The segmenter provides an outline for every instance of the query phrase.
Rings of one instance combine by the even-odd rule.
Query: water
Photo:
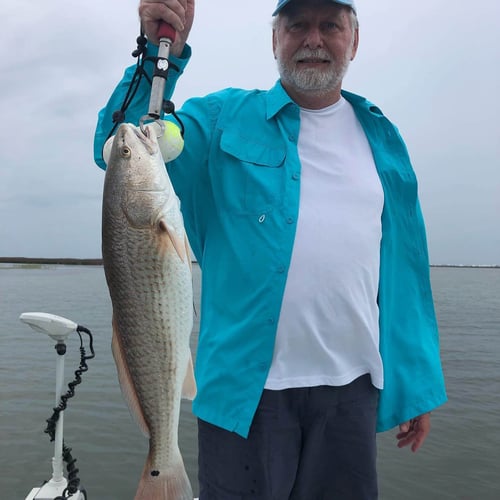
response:
[[[30,490],[50,478],[53,445],[43,431],[54,404],[55,360],[54,342],[44,335],[35,332],[17,319],[22,312],[41,311],[61,315],[87,327],[93,332],[96,358],[88,362],[89,368],[65,412],[65,439],[77,461],[80,478],[91,500],[127,500],[133,498],[147,452],[147,443],[131,419],[118,387],[111,351],[111,310],[102,268],[85,266],[24,266],[0,265],[0,444],[0,500],[23,500]],[[500,269],[433,268],[432,275],[438,320],[440,325],[443,362],[450,401],[433,414],[433,429],[423,449],[416,454],[395,447],[395,430],[379,435],[379,455],[380,499],[385,500],[431,500],[435,499],[494,500],[500,498],[500,335]],[[180,446],[196,494],[196,425],[188,403],[183,403],[180,432]],[[70,381],[79,363],[79,340],[76,334],[69,338],[66,359],[66,383]],[[195,267],[195,288],[197,305],[199,300],[199,269]],[[198,326],[196,322],[193,339],[195,345]]]

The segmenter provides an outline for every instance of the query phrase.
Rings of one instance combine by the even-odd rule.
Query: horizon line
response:
[[[71,265],[103,265],[103,258],[56,258],[34,257],[0,257],[0,263],[25,264],[48,264]],[[430,264],[430,267],[444,267],[467,268],[500,268],[500,264],[454,264],[443,263],[439,264]],[[194,258],[193,262],[197,262]]]

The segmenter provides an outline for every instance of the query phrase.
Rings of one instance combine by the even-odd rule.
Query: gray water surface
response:
[[[133,498],[147,453],[147,442],[131,418],[120,393],[111,351],[111,308],[102,266],[17,266],[3,264],[0,270],[0,500],[23,500],[30,490],[51,478],[53,446],[44,430],[54,407],[55,359],[54,342],[44,335],[35,332],[18,320],[21,312],[42,311],[66,317],[90,329],[93,333],[96,358],[88,362],[89,369],[65,412],[65,439],[77,461],[81,480],[90,500],[128,500]],[[381,500],[416,500],[427,499],[496,500],[500,498],[500,281],[500,269],[454,268],[432,268],[432,278],[436,308],[441,334],[442,354],[449,398],[449,402],[433,414],[433,429],[424,447],[416,454],[396,448],[395,430],[379,435],[378,462]],[[196,495],[196,424],[188,402],[183,402],[180,429],[180,446]],[[79,364],[79,337],[75,334],[68,339],[68,352],[66,356],[66,383],[70,381]],[[194,267],[196,306],[199,311],[199,267]],[[196,320],[191,345],[196,346],[198,325]]]

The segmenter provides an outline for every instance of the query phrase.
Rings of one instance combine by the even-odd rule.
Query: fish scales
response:
[[[106,277],[113,306],[113,350],[123,394],[140,426],[149,436],[150,449],[135,499],[158,499],[181,500],[193,498],[178,446],[177,436],[181,394],[184,379],[190,368],[189,336],[192,328],[193,302],[190,262],[179,205],[158,150],[155,136],[147,137],[130,125],[122,125],[115,136],[106,175],[103,199],[103,259]]]
[[[176,333],[192,327],[188,324],[178,324],[182,318],[187,316],[192,305],[192,296],[180,292],[181,288],[169,286],[173,281],[180,281],[174,277],[176,272],[180,274],[186,269],[176,269],[169,260],[160,260],[146,253],[150,245],[144,245],[145,238],[139,234],[127,236],[128,244],[128,254],[141,256],[132,263],[116,261],[119,268],[129,270],[122,280],[116,280],[117,291],[120,296],[114,307],[115,320],[119,331],[136,333],[132,335],[122,336],[122,344],[127,356],[128,365],[140,399],[144,402],[145,413],[157,416],[153,422],[148,422],[152,439],[153,446],[166,440],[160,438],[156,439],[156,433],[160,433],[165,429],[174,430],[174,423],[165,422],[168,416],[177,414],[177,408],[173,408],[173,402],[180,400],[180,394],[166,392],[175,389],[168,381],[184,375],[177,372],[181,363],[185,370],[187,359],[182,353],[187,354],[185,347],[181,345],[185,339],[176,337]],[[162,454],[161,450],[153,449],[154,456]],[[163,356],[164,352],[171,352],[172,356]],[[170,450],[172,446],[166,446],[165,450]],[[165,456],[162,461],[169,460]],[[135,241],[136,249],[132,246]]]

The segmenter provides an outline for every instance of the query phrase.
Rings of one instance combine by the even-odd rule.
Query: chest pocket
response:
[[[215,194],[223,209],[228,210],[232,213],[242,215],[259,215],[267,213],[283,205],[285,188],[285,172],[284,163],[286,155],[285,145],[280,144],[281,140],[278,136],[277,144],[266,142],[264,137],[255,138],[246,136],[242,133],[232,130],[224,130],[221,135],[219,147],[213,162],[215,174],[212,179]]]

